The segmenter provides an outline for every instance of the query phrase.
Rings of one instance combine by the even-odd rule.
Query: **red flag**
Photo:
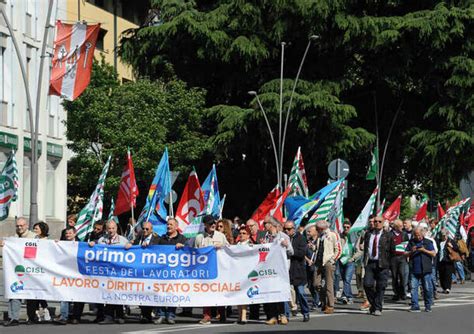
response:
[[[114,213],[116,216],[128,211],[132,209],[131,208],[136,206],[136,198],[139,193],[138,188],[136,182],[133,163],[130,151],[127,151],[127,162],[122,173],[118,196],[116,202]]]
[[[399,217],[400,213],[400,209],[402,196],[401,195],[397,197],[397,198],[383,214],[384,215],[382,215],[384,219],[389,221],[393,221]]]
[[[180,231],[184,231],[187,226],[188,225],[193,222],[194,218],[204,209],[204,198],[203,194],[198,178],[196,171],[192,171],[189,176],[182,195],[176,212],[176,219],[178,220],[179,226]]]
[[[468,211],[464,218],[467,226],[466,231],[469,231],[471,227],[474,227],[474,199],[471,203],[470,209]]]
[[[290,185],[285,191],[284,193],[279,196],[275,204],[271,209],[269,213],[269,214],[273,216],[281,222],[283,222],[284,218],[283,217],[283,205],[285,200],[289,194],[291,189],[290,190]]]
[[[255,211],[252,216],[251,219],[255,220],[259,224],[259,228],[263,230],[263,222],[265,217],[270,211],[274,206],[280,194],[278,187],[277,185],[266,197],[264,200]]]
[[[417,212],[415,216],[413,218],[414,221],[421,222],[422,220],[427,218],[427,209],[428,203],[426,200],[420,207]]]
[[[445,212],[443,208],[439,202],[438,201],[437,208],[437,212],[438,220],[440,220],[445,214]]]
[[[74,100],[86,89],[90,81],[94,52],[100,28],[100,24],[90,25],[80,22],[73,24],[66,24],[58,20],[56,24],[57,33],[54,45],[54,54],[52,62],[52,68],[50,80],[50,87],[49,94],[61,96],[68,100]]]

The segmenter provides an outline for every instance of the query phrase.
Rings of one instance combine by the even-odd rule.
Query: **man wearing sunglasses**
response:
[[[392,246],[392,240],[389,233],[383,231],[383,219],[380,215],[374,218],[374,229],[366,233],[364,237],[364,264],[365,268],[364,287],[367,298],[370,304],[369,314],[379,316],[382,314],[383,300],[389,272]]]

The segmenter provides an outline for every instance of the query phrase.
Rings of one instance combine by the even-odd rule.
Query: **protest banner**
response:
[[[276,243],[250,246],[244,245],[226,247],[219,249],[208,247],[199,249],[187,247],[178,250],[173,246],[150,246],[145,248],[134,246],[127,250],[122,246],[96,245],[92,247],[84,242],[7,238],[3,250],[5,293],[6,299],[36,299],[134,305],[196,307],[200,306],[257,304],[290,300],[290,290],[287,259],[285,249]]]

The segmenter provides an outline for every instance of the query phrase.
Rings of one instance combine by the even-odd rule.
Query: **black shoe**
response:
[[[95,318],[93,321],[93,323],[99,323],[103,321],[105,319],[103,318]]]
[[[115,324],[115,321],[114,320],[109,318],[105,318],[105,319],[97,323],[101,325]]]
[[[298,312],[297,310],[292,310],[291,312],[292,316],[297,316]]]
[[[53,320],[53,323],[59,325],[67,325],[67,320],[61,318]]]
[[[397,296],[393,296],[392,299],[392,301],[396,301],[395,302],[400,300],[401,299]]]
[[[6,327],[17,326],[19,325],[19,321],[14,319],[11,319],[9,320],[5,322],[4,321],[4,326]]]
[[[142,324],[146,324],[153,323],[153,320],[150,318],[144,317],[140,319],[140,323]]]
[[[75,325],[78,324],[79,324],[79,320],[77,319],[72,319],[70,322],[70,323]]]
[[[303,318],[303,322],[309,322],[310,318],[310,316],[308,315],[304,315]]]
[[[116,323],[120,324],[124,324],[125,323],[125,319],[123,318],[118,318],[117,320],[116,318]]]

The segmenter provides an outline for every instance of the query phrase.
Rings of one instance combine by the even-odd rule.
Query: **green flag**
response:
[[[12,201],[16,201],[17,196],[18,184],[18,173],[15,155],[14,151],[12,151],[0,175],[0,221],[5,219],[8,217],[10,205]]]
[[[375,147],[373,152],[372,153],[372,157],[370,165],[368,171],[367,170],[366,180],[374,180],[377,178],[378,162],[378,149],[379,148]]]

